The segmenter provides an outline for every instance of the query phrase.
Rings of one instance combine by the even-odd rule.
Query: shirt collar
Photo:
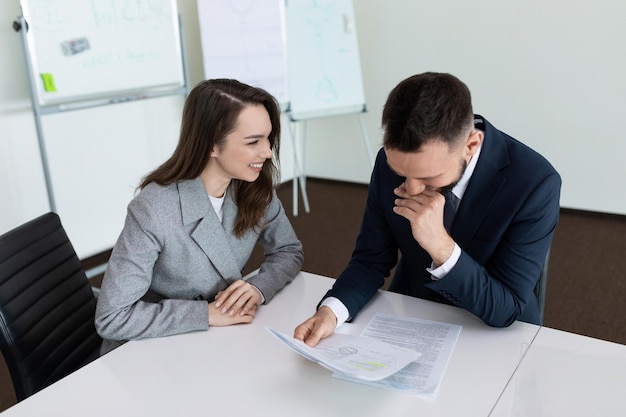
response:
[[[472,157],[464,173],[458,183],[453,187],[452,192],[459,200],[461,200],[467,188],[469,182],[472,176],[479,158],[482,147],[482,143],[477,151]]]

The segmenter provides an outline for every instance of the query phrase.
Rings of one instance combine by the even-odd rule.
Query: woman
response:
[[[118,341],[163,336],[252,321],[258,305],[267,302],[299,272],[303,259],[302,248],[275,193],[274,186],[278,171],[271,156],[279,157],[280,115],[275,99],[265,91],[233,80],[220,79],[201,82],[191,92],[185,104],[179,142],[171,158],[144,179],[137,196],[130,202],[124,227],[113,249],[103,281],[96,311],[95,324],[100,335],[105,339]],[[257,275],[243,281],[241,273],[257,242],[264,248],[266,258]]]

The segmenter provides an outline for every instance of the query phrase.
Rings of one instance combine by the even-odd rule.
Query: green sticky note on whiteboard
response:
[[[44,88],[44,91],[49,92],[57,92],[56,87],[54,83],[54,78],[52,74],[48,73],[41,73],[40,75],[42,79]]]

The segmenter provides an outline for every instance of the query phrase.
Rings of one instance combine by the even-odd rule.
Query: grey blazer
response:
[[[263,248],[267,257],[257,274],[247,280],[259,289],[267,302],[299,272],[303,259],[302,244],[297,238],[280,202],[275,194],[268,208],[261,229],[248,231],[239,239],[231,232],[238,211],[229,187],[223,206],[223,220],[221,224],[211,204],[200,178],[163,186],[151,182],[129,204],[124,227],[113,249],[104,277],[96,308],[95,325],[101,337],[111,340],[128,340],[184,333],[208,328],[208,301],[212,301],[215,295],[236,280],[243,278],[241,273],[257,241]]]

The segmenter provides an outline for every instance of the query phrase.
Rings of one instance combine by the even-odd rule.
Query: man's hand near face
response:
[[[407,219],[410,223],[413,236],[420,246],[428,252],[433,260],[435,267],[441,265],[449,258],[453,251],[454,247],[454,242],[444,227],[443,218],[445,199],[441,193],[430,189],[426,189],[419,194],[415,195],[409,195],[403,184],[394,190],[395,195],[398,197],[395,202],[394,212],[399,215]]]

